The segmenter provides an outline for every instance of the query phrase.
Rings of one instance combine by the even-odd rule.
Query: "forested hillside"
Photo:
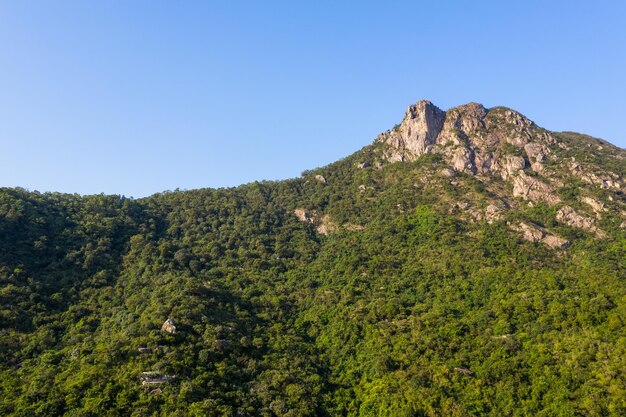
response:
[[[605,142],[579,134],[547,132],[514,111],[471,104],[444,112],[424,101],[410,107],[404,121],[355,154],[326,167],[304,172],[300,178],[277,182],[258,182],[234,188],[167,192],[136,200],[117,196],[83,196],[0,188],[0,416],[561,416],[626,416],[626,152]]]

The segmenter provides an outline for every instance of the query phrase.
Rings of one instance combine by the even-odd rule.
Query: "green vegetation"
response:
[[[314,415],[377,416],[626,416],[626,232],[614,226],[606,240],[554,223],[555,208],[540,205],[513,212],[492,224],[470,221],[450,211],[452,200],[489,193],[490,187],[470,176],[458,176],[453,187],[434,176],[440,159],[429,155],[415,162],[357,169],[357,162],[376,162],[371,148],[291,181],[255,183],[229,189],[169,192],[136,201],[118,196],[47,194],[10,189],[0,189],[0,416],[245,416],[310,416]],[[573,242],[568,251],[557,251],[522,240],[506,224],[521,219],[554,228]],[[296,207],[325,214],[338,226],[333,234],[316,233],[316,224],[301,221],[293,214]],[[142,372],[175,377],[165,382],[142,386]],[[562,198],[575,200],[579,192],[575,184],[561,191]],[[176,323],[175,334],[160,330],[167,317]],[[324,175],[326,183],[314,180],[316,174]]]

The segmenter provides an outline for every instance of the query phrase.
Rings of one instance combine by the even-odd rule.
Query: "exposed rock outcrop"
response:
[[[497,206],[493,204],[491,204],[486,207],[485,212],[485,217],[486,221],[490,224],[494,222],[494,221],[501,220],[503,216],[503,210]]]
[[[453,169],[459,172],[476,173],[477,169],[476,164],[476,154],[478,153],[481,169],[489,169],[488,164],[489,156],[479,150],[480,146],[475,145],[484,143],[485,118],[487,114],[487,110],[481,105],[477,103],[470,103],[450,110],[446,113],[445,121],[442,129],[436,140],[438,146],[434,151],[441,153],[446,156]]]
[[[386,143],[390,145],[385,156],[390,162],[401,161],[408,161],[413,160],[429,150],[437,138],[442,128],[445,117],[445,113],[429,101],[423,100],[408,107],[402,123],[393,130],[385,133],[379,136],[378,140]]]
[[[569,225],[569,226],[585,230],[593,233],[599,238],[603,238],[607,236],[606,232],[596,227],[594,220],[591,218],[586,217],[579,214],[572,208],[569,206],[564,206],[557,212],[556,217],[557,221]]]
[[[294,210],[294,215],[301,221],[305,222],[310,223],[316,226],[316,231],[321,234],[325,235],[333,232],[337,230],[338,226],[334,222],[329,215],[321,215],[318,211],[314,210],[308,212],[303,208],[298,208]]]
[[[523,222],[518,223],[520,224],[508,226],[513,230],[522,233],[522,237],[526,240],[533,242],[540,242],[553,249],[565,249],[570,246],[570,242],[567,240],[557,236],[548,233],[546,229],[536,225]]]
[[[529,143],[524,146],[524,148],[532,169],[537,172],[543,172],[543,164],[549,151],[545,145],[541,143],[533,142],[535,143]]]
[[[338,228],[338,227],[334,221],[333,221],[329,215],[323,215],[319,220],[316,230],[319,234],[326,235],[335,232]]]
[[[503,157],[494,165],[495,171],[499,172],[502,179],[506,180],[512,177],[520,171],[526,168],[526,162],[523,157],[510,155],[508,155]]]
[[[357,224],[347,223],[343,225],[343,228],[350,231],[362,231],[366,229],[365,226],[359,225]]]
[[[607,172],[599,168],[592,165],[578,163],[572,157],[573,161],[569,165],[570,173],[574,176],[589,184],[597,186],[602,189],[622,191],[626,191],[623,177],[615,173]]]
[[[176,326],[174,321],[170,318],[168,318],[163,324],[161,328],[162,331],[168,333],[172,334],[176,333]]]
[[[604,208],[604,204],[590,197],[588,197],[584,196],[580,198],[580,201],[590,206],[593,210],[598,218],[602,217],[601,216],[601,213],[607,211],[605,207]]]
[[[440,171],[440,175],[441,175],[445,177],[454,177],[455,175],[455,171],[449,168],[444,168]]]
[[[427,101],[423,100],[409,107],[402,122],[392,130],[378,136],[377,141],[386,145],[382,155],[388,162],[413,161],[425,153],[440,153],[453,171],[482,175],[499,175],[505,180],[511,179],[519,172],[529,167],[539,173],[544,172],[544,163],[550,154],[550,146],[557,145],[554,137],[536,126],[528,119],[519,113],[509,109],[501,108],[488,109],[477,103],[471,103],[450,109],[446,113]]]
[[[311,219],[308,215],[305,209],[301,208],[296,208],[294,211],[294,215],[301,221],[305,222],[309,222],[312,220]]]
[[[549,247],[556,249],[565,249],[569,247],[571,243],[569,241],[559,237],[555,235],[547,235],[540,241]]]
[[[517,175],[513,178],[513,196],[534,202],[538,202],[542,201],[552,205],[559,203],[562,200],[554,193],[554,189],[549,185],[544,183],[539,180],[529,176],[522,171],[519,171]]]

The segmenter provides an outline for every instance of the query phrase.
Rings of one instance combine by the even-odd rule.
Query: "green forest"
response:
[[[608,235],[604,237],[554,221],[558,207],[519,201],[497,220],[472,219],[456,202],[463,201],[480,210],[499,193],[508,192],[511,185],[495,177],[486,179],[460,173],[451,178],[439,174],[444,163],[432,153],[411,162],[380,165],[380,144],[374,144],[338,162],[302,173],[300,178],[274,182],[257,182],[233,188],[165,192],[138,200],[115,195],[84,196],[3,188],[0,193],[0,416],[624,416],[626,404],[626,229],[618,227],[626,196],[571,179],[556,191],[563,203],[582,211],[582,193],[604,202],[607,212],[597,222]],[[525,239],[509,225],[522,221],[545,227],[572,243],[567,249],[555,249]],[[626,175],[626,160],[613,157],[606,148],[603,155],[575,154]],[[564,133],[558,139],[571,144],[571,153],[593,139]]]

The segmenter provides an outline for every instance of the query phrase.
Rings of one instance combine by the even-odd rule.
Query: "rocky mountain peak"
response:
[[[445,112],[440,109],[427,100],[422,100],[408,107],[403,120],[390,134],[379,140],[383,141],[387,141],[395,151],[388,154],[388,158],[391,162],[410,160],[428,151],[430,146],[435,143],[437,137],[442,128],[446,116]]]
[[[615,162],[626,159],[624,151],[596,139],[588,138],[580,142],[569,142],[566,134],[553,133],[540,127],[519,112],[505,107],[486,108],[478,103],[469,103],[443,111],[429,101],[423,100],[409,106],[401,123],[378,136],[380,164],[414,161],[428,153],[437,154],[439,163],[432,166],[452,183],[458,183],[458,173],[469,174],[489,189],[498,216],[511,208],[541,204],[552,206],[559,210],[556,222],[587,231],[600,238],[607,235],[597,224],[605,212],[603,204],[619,200],[626,192],[625,174]],[[550,236],[549,231],[533,226],[532,233],[528,232],[524,236],[542,236],[539,240],[553,247],[565,247],[565,242],[551,237],[546,241],[543,237]],[[586,187],[579,186],[574,192],[580,194],[576,209],[568,205],[568,184],[580,184],[587,183]],[[610,191],[603,203],[588,196],[600,193],[597,189]],[[492,218],[494,213],[478,213],[474,210],[471,214],[476,218]],[[530,226],[511,225],[512,231],[530,230]],[[607,170],[602,158],[608,158],[613,169]],[[429,177],[425,181],[436,183],[436,179]],[[626,210],[622,210],[621,221],[626,217]]]
[[[377,141],[385,144],[384,159],[390,162],[413,161],[425,153],[437,153],[443,155],[454,171],[475,174],[489,174],[493,173],[508,176],[512,166],[522,169],[527,165],[538,171],[543,168],[541,164],[547,151],[546,145],[552,143],[553,139],[531,121],[516,111],[499,107],[489,110],[479,103],[469,103],[443,111],[429,101],[423,100],[408,107],[404,119],[393,129],[378,136]],[[507,159],[505,153],[514,153],[505,144],[511,145],[519,150],[520,158]]]

